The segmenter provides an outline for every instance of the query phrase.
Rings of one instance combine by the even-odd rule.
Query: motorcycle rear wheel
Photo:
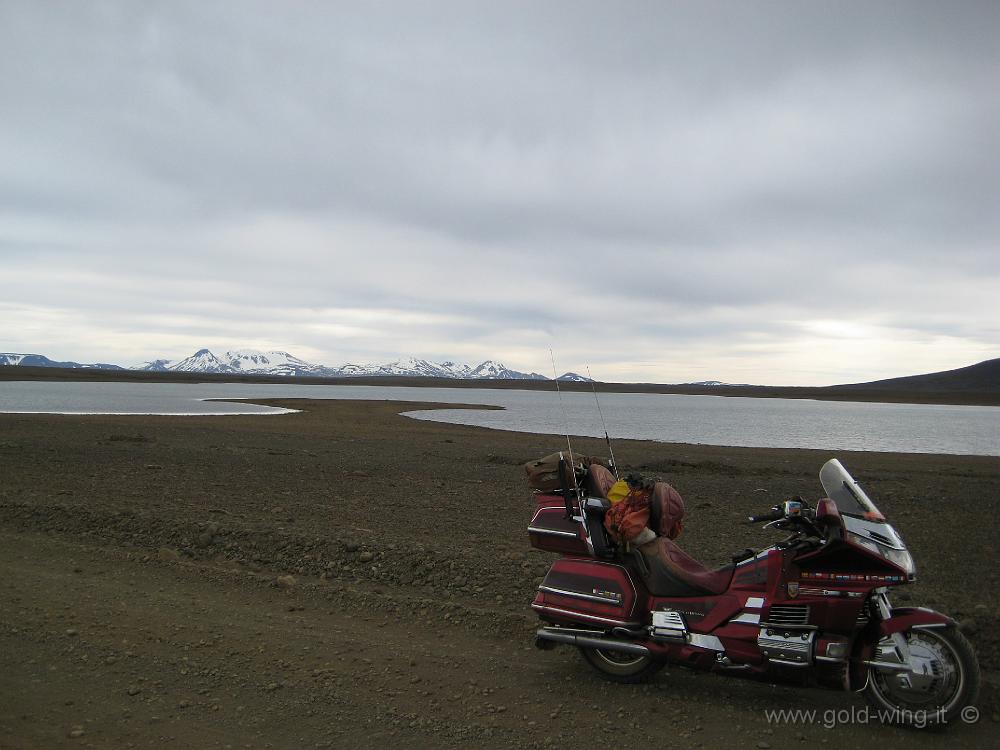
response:
[[[978,696],[980,681],[980,671],[977,658],[967,639],[955,628],[912,630],[905,634],[911,654],[923,664],[922,674],[902,673],[871,669],[865,694],[869,703],[882,712],[882,721],[916,728],[941,727],[959,717],[965,707],[972,706]]]
[[[604,678],[614,682],[630,684],[643,682],[649,679],[664,667],[664,663],[653,659],[647,655],[638,655],[624,652],[607,650],[589,647],[580,647],[581,654],[590,666]]]

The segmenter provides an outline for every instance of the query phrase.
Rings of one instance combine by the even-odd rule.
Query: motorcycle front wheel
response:
[[[657,661],[646,655],[640,655],[618,651],[587,647],[580,647],[581,654],[591,667],[603,677],[611,681],[622,683],[639,683],[647,680],[663,668],[664,663]]]
[[[911,657],[917,670],[901,672],[874,668],[870,670],[866,698],[879,712],[883,722],[922,728],[943,726],[958,718],[964,708],[973,705],[978,695],[980,680],[980,670],[974,651],[966,638],[956,628],[936,628],[909,631],[905,634]],[[894,652],[892,638],[880,640],[877,653]]]

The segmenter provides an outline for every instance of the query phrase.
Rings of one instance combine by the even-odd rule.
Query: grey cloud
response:
[[[142,324],[193,346],[215,329],[219,338],[252,336],[253,327],[333,358],[349,353],[377,357],[407,344],[424,354],[527,356],[531,347],[568,329],[616,348],[666,350],[685,346],[692,357],[725,366],[723,353],[735,345],[781,342],[797,335],[787,321],[839,318],[861,324],[892,322],[902,342],[915,330],[964,340],[958,352],[998,346],[996,301],[982,303],[1000,275],[1000,170],[997,160],[1000,7],[993,3],[6,3],[0,8],[0,259],[10,277],[23,280],[9,301],[78,311],[97,347],[112,315],[121,324],[131,310]],[[386,322],[371,328],[367,340],[302,331],[301,321],[368,307],[396,312],[408,340]],[[22,342],[17,331],[0,331],[0,348]],[[539,369],[538,361],[515,361],[522,369]]]

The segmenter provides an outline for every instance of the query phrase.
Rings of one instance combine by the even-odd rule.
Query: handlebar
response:
[[[747,520],[751,523],[768,522],[767,528],[773,527],[789,531],[800,535],[804,533],[815,536],[823,536],[815,525],[815,513],[803,499],[798,496],[774,507],[767,513],[749,516]]]
[[[783,509],[779,508],[774,508],[771,512],[758,515],[752,515],[747,518],[750,523],[754,523],[779,520],[785,517],[785,513]]]

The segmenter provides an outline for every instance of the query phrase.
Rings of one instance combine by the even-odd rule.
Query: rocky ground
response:
[[[935,743],[941,736],[870,725],[770,725],[764,708],[864,709],[861,697],[665,670],[647,687],[609,685],[596,678],[572,649],[538,652],[530,645],[535,620],[527,604],[551,556],[529,549],[524,531],[532,505],[519,464],[560,448],[560,439],[417,421],[397,415],[429,404],[281,401],[306,412],[284,416],[166,417],[0,415],[0,747],[187,745],[191,747],[468,747],[561,747],[598,741],[629,745],[668,742],[685,746],[790,747],[807,740],[841,745],[873,740],[886,747]],[[1000,503],[1000,460],[993,458],[840,453],[841,459],[903,532],[918,562],[919,582],[896,599],[932,606],[956,616],[978,651],[987,678],[978,725],[950,727],[947,737],[955,746],[990,747],[1000,721],[994,677],[999,669],[997,541],[992,525]],[[669,480],[684,494],[690,513],[682,543],[707,563],[722,563],[733,550],[769,544],[769,534],[740,521],[795,493],[813,500],[821,494],[816,475],[828,452],[744,449],[620,441],[615,448],[621,465]],[[603,453],[602,443],[580,438],[575,449]]]

